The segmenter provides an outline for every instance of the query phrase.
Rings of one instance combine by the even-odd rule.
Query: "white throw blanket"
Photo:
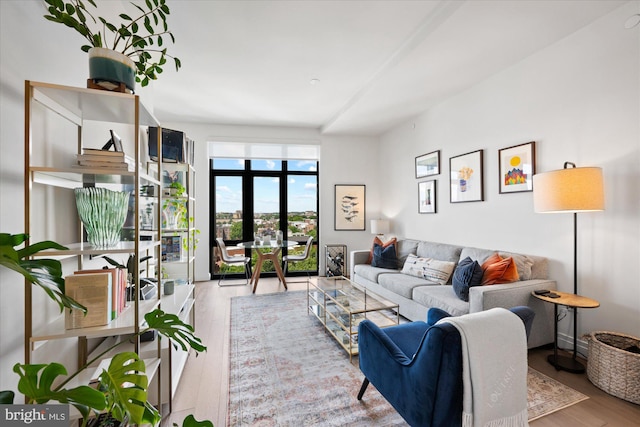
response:
[[[463,427],[505,427],[528,426],[527,403],[527,348],[525,328],[521,319],[511,311],[501,308],[495,308],[489,310],[457,317],[446,317],[439,322],[449,322],[456,327],[461,335],[463,367]]]

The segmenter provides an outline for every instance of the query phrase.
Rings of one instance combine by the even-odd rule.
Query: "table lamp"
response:
[[[578,295],[577,262],[577,212],[583,212],[604,211],[604,189],[602,169],[597,167],[576,167],[575,163],[565,162],[563,169],[533,175],[534,210],[539,213],[573,213],[574,245],[574,286],[573,293]],[[577,354],[577,308],[574,308],[573,349],[573,358],[559,357],[553,362],[556,368],[576,373],[584,372],[584,366],[576,360]]]
[[[390,224],[388,220],[380,219],[374,219],[376,220],[371,220],[371,233],[374,234],[378,235],[380,237],[390,232]]]

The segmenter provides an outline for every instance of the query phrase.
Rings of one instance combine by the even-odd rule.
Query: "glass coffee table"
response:
[[[382,328],[399,324],[398,304],[388,301],[343,277],[318,277],[317,283],[309,282],[307,287],[308,311],[316,316],[328,331],[347,352],[350,358],[358,353],[358,324],[365,319],[369,319]]]

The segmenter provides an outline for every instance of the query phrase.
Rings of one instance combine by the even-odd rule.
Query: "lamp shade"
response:
[[[390,224],[388,220],[378,219],[376,220],[371,220],[371,233],[374,234],[385,234],[389,233],[390,229]]]
[[[545,213],[604,211],[604,186],[602,169],[597,167],[574,167],[537,174],[533,176],[534,200],[534,212]]]

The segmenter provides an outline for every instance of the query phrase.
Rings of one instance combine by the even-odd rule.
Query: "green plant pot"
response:
[[[114,246],[120,241],[121,233],[127,214],[129,198],[130,193],[113,191],[103,188],[87,187],[89,188],[75,188],[76,203],[78,214],[87,232],[87,238],[90,243],[98,248],[109,248]]]
[[[119,52],[110,49],[94,47],[89,50],[89,78],[98,81],[107,81],[117,84],[124,83],[129,90],[134,91],[136,70],[134,61],[127,56]]]

